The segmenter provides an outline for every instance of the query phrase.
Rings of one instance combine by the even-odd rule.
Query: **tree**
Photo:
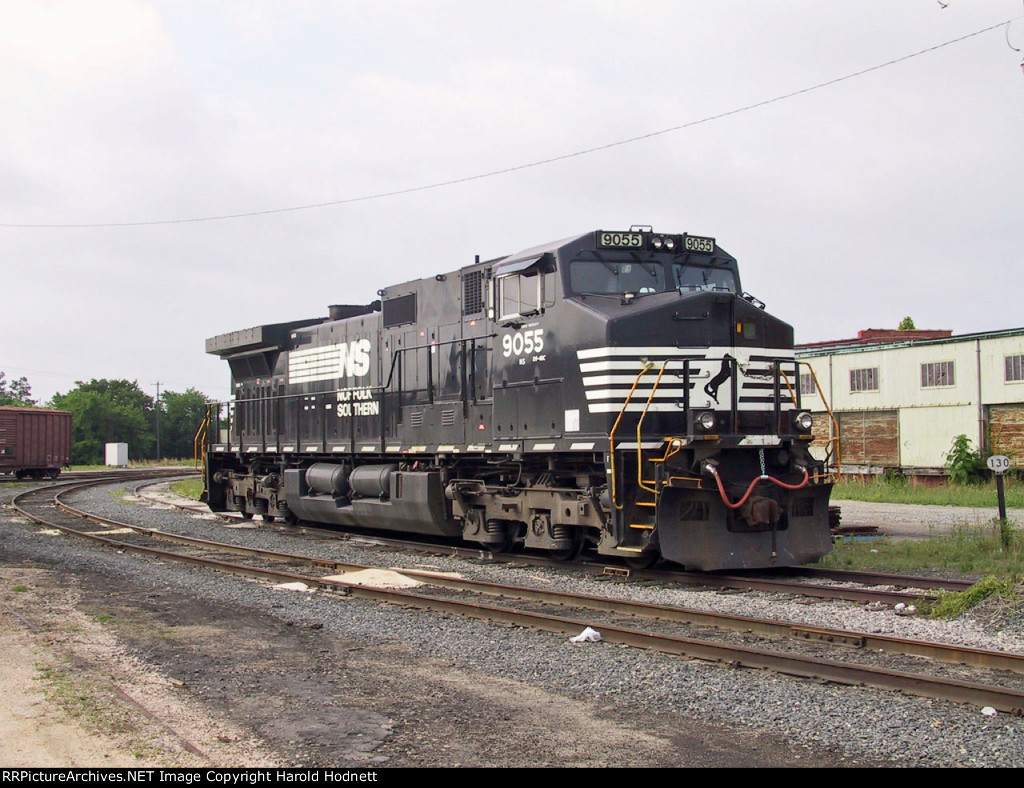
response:
[[[174,458],[191,458],[194,453],[194,438],[205,416],[207,399],[204,394],[193,388],[189,388],[183,393],[164,391],[161,400],[161,452],[163,456]]]
[[[915,330],[916,328],[915,324],[913,320],[910,316],[905,316],[899,325],[898,330],[902,331],[907,330]]]
[[[5,372],[0,372],[0,405],[29,407],[37,404],[35,400],[31,399],[31,388],[26,378],[22,377],[7,383]]]
[[[72,464],[95,464],[103,462],[106,443],[119,442],[129,444],[129,456],[138,459],[151,458],[155,441],[153,425],[153,400],[139,388],[136,381],[95,379],[87,383],[76,381],[78,387],[65,394],[56,394],[51,401],[53,407],[72,412]]]

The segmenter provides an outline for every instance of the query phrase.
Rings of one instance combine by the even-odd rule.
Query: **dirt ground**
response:
[[[424,660],[398,642],[372,646],[331,636],[326,630],[281,619],[272,612],[230,609],[166,589],[141,590],[110,576],[71,575],[49,567],[17,567],[8,559],[0,570],[0,716],[0,766],[248,766],[392,767],[427,766],[801,766],[853,764],[829,753],[811,753],[788,742],[678,717],[664,718],[635,709],[584,702],[498,677],[474,675],[448,663]]]
[[[847,526],[873,526],[879,528],[883,535],[896,538],[922,538],[948,533],[956,527],[991,528],[992,520],[999,515],[994,501],[992,507],[967,507],[928,505],[893,504],[832,499],[832,505],[840,507],[842,512],[842,525]],[[1024,525],[1024,509],[1008,509],[1007,518],[1012,522]]]

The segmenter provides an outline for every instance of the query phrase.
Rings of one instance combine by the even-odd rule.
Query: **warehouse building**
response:
[[[817,454],[823,455],[838,426],[840,455],[843,473],[879,473],[887,469],[898,469],[909,476],[933,476],[943,473],[946,457],[956,435],[966,435],[985,458],[992,454],[1006,454],[1018,469],[1024,464],[1024,328],[954,336],[951,331],[895,330],[864,330],[854,339],[797,345],[797,359],[811,366],[800,365],[800,390],[803,407],[815,414]]]

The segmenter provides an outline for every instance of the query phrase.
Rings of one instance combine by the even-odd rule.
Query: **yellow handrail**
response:
[[[610,483],[611,491],[611,502],[614,508],[621,511],[624,507],[617,502],[615,446],[614,442],[615,434],[630,401],[640,380],[653,365],[652,362],[645,360],[642,368],[637,375],[612,428],[609,435],[611,472],[611,479]]]
[[[211,422],[211,409],[216,406],[209,405],[205,416],[198,429],[193,441],[194,459],[194,467],[197,469],[202,469],[204,482],[206,477],[206,466],[205,462],[206,458],[205,447],[207,433]]]
[[[829,417],[832,427],[832,436],[825,441],[825,462],[827,468],[834,447],[835,471],[833,478],[837,478],[841,472],[840,431],[839,423],[830,407],[814,370],[809,362],[797,361],[797,368],[802,365],[808,368],[818,394]]]
[[[668,359],[663,364],[655,381],[637,425],[636,433],[637,441],[637,480],[640,488],[652,493],[657,496],[660,492],[655,488],[646,487],[643,478],[642,449],[641,435],[642,426],[659,385],[668,364]]]
[[[788,376],[779,364],[779,371],[783,378],[790,395],[791,401],[794,406],[797,405],[797,398],[793,387]],[[800,363],[806,363],[804,362],[796,362],[798,367]]]

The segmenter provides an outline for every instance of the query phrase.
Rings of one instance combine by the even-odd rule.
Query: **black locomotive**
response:
[[[765,313],[762,304],[742,291],[736,260],[709,237],[656,233],[647,227],[618,232],[597,231],[378,291],[380,299],[366,306],[332,306],[330,316],[239,331],[207,340],[207,351],[228,359],[233,377],[234,401],[212,410],[204,467],[208,501],[213,510],[463,538],[497,551],[523,544],[570,559],[586,547],[642,565],[661,557],[700,570],[795,565],[815,560],[832,549],[827,505],[831,486],[822,463],[810,455],[811,416],[801,408],[792,327]]]

